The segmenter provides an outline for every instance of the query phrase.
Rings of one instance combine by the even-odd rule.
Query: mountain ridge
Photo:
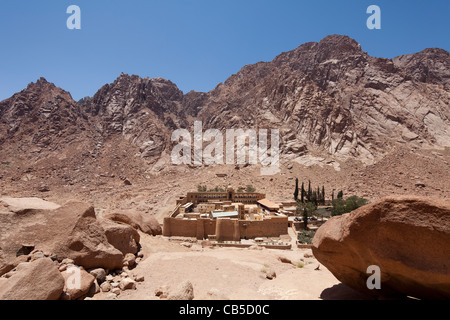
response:
[[[450,53],[442,49],[430,48],[414,54],[401,55],[392,59],[372,57],[362,50],[359,42],[347,36],[330,35],[318,42],[305,43],[293,50],[279,54],[271,61],[248,65],[209,92],[182,92],[174,82],[161,78],[152,79],[122,73],[117,79],[99,89],[93,97],[86,97],[76,103],[68,92],[41,78],[13,96],[0,102],[0,145],[10,142],[17,143],[17,147],[58,148],[57,144],[66,144],[77,136],[76,140],[89,140],[86,145],[102,145],[112,136],[121,136],[136,148],[136,154],[153,165],[170,152],[171,147],[170,134],[178,128],[191,129],[195,120],[202,120],[205,129],[252,128],[278,128],[281,133],[281,151],[284,161],[304,162],[303,157],[314,154],[332,161],[356,159],[366,164],[372,164],[384,157],[391,147],[399,143],[417,146],[450,146]]]

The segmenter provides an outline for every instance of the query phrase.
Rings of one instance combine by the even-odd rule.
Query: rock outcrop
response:
[[[17,271],[8,279],[0,278],[0,300],[58,300],[63,292],[65,282],[63,277],[52,260],[48,258],[43,258],[30,262],[22,263],[17,267]]]
[[[351,213],[329,219],[317,232],[312,243],[314,256],[343,283],[359,291],[370,295],[391,297],[408,296],[424,299],[450,299],[450,203],[449,199],[428,198],[408,196],[391,196],[358,209]],[[371,274],[367,271],[370,266],[379,266],[381,273],[381,289],[368,289],[367,280]]]
[[[52,254],[60,261],[66,258],[72,259],[76,265],[82,266],[87,269],[101,267],[108,269],[118,269],[122,267],[123,254],[109,243],[104,230],[95,215],[94,208],[87,204],[78,202],[69,202],[61,207],[53,210],[23,208],[14,212],[0,212],[0,227],[2,231],[0,235],[1,260],[3,264],[0,268],[3,273],[9,270],[17,256],[28,254],[27,250],[38,249]]]
[[[156,218],[151,215],[145,215],[135,211],[131,212],[115,213],[105,215],[104,218],[110,220],[127,224],[138,230],[142,231],[144,233],[151,235],[162,235],[162,229],[160,223],[156,219]]]
[[[140,236],[138,232],[132,227],[126,224],[121,223],[117,223],[107,219],[101,219],[100,223],[105,232],[108,242],[121,252],[124,256],[128,253],[135,254],[138,252],[138,245],[140,241]]]

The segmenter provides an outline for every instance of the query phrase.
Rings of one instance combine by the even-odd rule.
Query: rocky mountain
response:
[[[389,151],[393,144],[406,143],[450,146],[450,93],[448,84],[450,56],[448,52],[438,49],[428,49],[418,54],[398,57],[392,60],[370,57],[355,40],[342,36],[330,36],[317,43],[307,43],[290,52],[283,53],[270,62],[247,66],[211,92],[199,116],[212,127],[269,127],[282,129],[282,152],[294,159],[308,151],[318,151],[323,155],[334,155],[338,158],[357,158],[366,163],[372,163]]]
[[[396,145],[427,146],[450,146],[450,53],[441,49],[430,49],[392,59],[370,57],[356,41],[346,36],[331,35],[318,42],[306,43],[294,50],[279,55],[272,62],[262,62],[247,66],[208,93],[192,92],[184,94],[169,80],[144,78],[122,74],[112,83],[104,86],[92,97],[75,102],[68,93],[42,78],[11,98],[0,102],[0,141],[2,160],[20,153],[32,160],[47,158],[50,151],[58,151],[58,157],[73,159],[73,146],[77,144],[78,164],[101,155],[106,162],[101,165],[111,165],[120,144],[123,157],[138,157],[151,167],[170,153],[172,144],[170,138],[173,131],[179,128],[192,129],[193,120],[202,120],[205,129],[212,128],[223,130],[232,128],[253,129],[263,128],[280,130],[282,161],[296,161],[303,164],[324,163],[334,165],[347,159],[356,159],[369,165],[380,160]],[[163,168],[169,163],[162,161],[158,165]],[[60,156],[68,149],[71,156]]]
[[[40,78],[36,83],[30,83],[27,88],[8,99],[0,102],[0,142],[3,148],[5,144],[20,143],[23,147],[36,148],[56,148],[81,135],[81,133],[87,130],[87,117],[82,111],[79,105],[74,101],[69,93],[48,82],[44,78]]]
[[[103,140],[118,133],[138,147],[143,158],[159,157],[163,151],[169,147],[167,139],[173,131],[186,125],[186,113],[183,108],[184,94],[171,82],[164,79],[143,79],[135,75],[131,76],[123,74],[113,83],[105,85],[90,99],[85,100],[82,104],[83,109],[93,127]]]

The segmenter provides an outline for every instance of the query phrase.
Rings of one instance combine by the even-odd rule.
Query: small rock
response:
[[[426,187],[425,183],[419,181],[415,183],[416,188],[417,187],[424,188]]]
[[[191,248],[192,247],[192,243],[186,242],[184,242],[179,245],[183,246],[187,248]]]
[[[31,259],[30,261],[32,262],[38,259],[44,258],[45,256],[43,252],[42,251],[38,251],[31,254]]]
[[[114,277],[111,275],[107,275],[105,279],[106,281],[110,282],[114,281]]]
[[[192,283],[189,281],[184,281],[184,282],[180,284],[180,286],[176,289],[174,293],[168,296],[168,300],[178,300],[176,301],[183,300],[193,300],[194,298],[194,291]]]
[[[169,288],[169,286],[162,286],[158,287],[155,291],[155,296],[160,297],[163,295],[166,295],[166,297],[168,296]]]
[[[49,192],[50,190],[50,188],[46,185],[41,185],[38,189],[39,192]]]
[[[138,282],[144,282],[145,281],[145,277],[143,276],[136,276],[136,277],[135,281]]]
[[[292,264],[293,264],[291,260],[286,257],[282,256],[281,256],[277,258],[279,259],[278,260],[283,263]]]
[[[74,265],[74,261],[71,259],[67,258],[61,261],[63,262],[60,263],[67,265]]]
[[[266,278],[270,280],[274,279],[275,277],[276,279],[276,272],[273,270],[268,270],[266,273]]]
[[[120,295],[121,291],[120,288],[113,288],[112,290],[111,288],[111,293],[116,295],[116,296]]]
[[[104,282],[100,285],[100,290],[103,292],[108,292],[112,290],[112,287],[110,283],[106,281]]]
[[[120,288],[122,291],[129,290],[134,290],[136,289],[136,285],[135,281],[130,278],[124,278],[120,283]]]
[[[127,253],[124,258],[123,261],[123,266],[132,267],[135,265],[136,259],[135,255],[131,253]]]
[[[109,293],[106,297],[105,299],[108,300],[115,300],[117,297],[118,296],[114,293]],[[120,291],[119,289],[119,293],[120,295]]]
[[[91,270],[88,272],[95,277],[98,282],[100,284],[104,282],[106,278],[106,271],[102,268],[99,268]]]

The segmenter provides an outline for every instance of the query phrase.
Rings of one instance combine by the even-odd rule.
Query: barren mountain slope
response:
[[[356,41],[345,36],[332,35],[317,43],[306,43],[294,50],[281,54],[272,61],[247,66],[208,93],[192,92],[184,94],[172,82],[162,79],[151,79],[123,74],[112,83],[104,86],[92,97],[75,103],[70,94],[41,78],[10,98],[0,103],[0,193],[12,196],[35,194],[39,196],[66,198],[72,197],[96,203],[100,208],[133,209],[163,215],[169,210],[178,195],[196,189],[197,184],[244,186],[251,183],[274,199],[291,199],[295,177],[325,186],[329,197],[333,188],[373,199],[392,193],[407,193],[449,196],[450,98],[450,54],[443,49],[432,49],[391,59],[373,58],[363,51]],[[258,168],[251,167],[220,166],[199,168],[173,165],[169,157],[174,144],[170,140],[174,130],[180,128],[192,130],[193,120],[203,120],[203,129],[280,129],[281,174],[271,177],[260,177]],[[227,173],[227,178],[217,178],[215,173]],[[123,185],[127,178],[133,185]]]

